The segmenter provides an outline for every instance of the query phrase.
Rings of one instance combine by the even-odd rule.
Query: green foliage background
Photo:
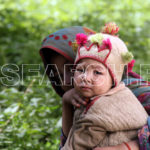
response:
[[[136,60],[134,71],[140,73],[140,64],[149,64],[150,48],[150,31],[149,27],[150,21],[150,13],[149,8],[150,4],[150,0],[141,1],[141,0],[92,0],[75,0],[77,1],[69,0],[26,0],[0,0],[0,81],[0,149],[5,150],[54,150],[58,149],[61,123],[61,98],[55,94],[49,83],[47,78],[44,75],[44,71],[39,52],[42,40],[49,34],[59,29],[71,26],[79,25],[89,27],[98,32],[104,24],[110,21],[114,21],[119,25],[120,29],[119,35],[126,43],[130,51],[132,51]],[[31,66],[41,72],[39,74],[36,72],[30,74],[30,79],[29,77],[29,73],[25,67],[24,74],[24,82],[21,82],[17,75],[14,72],[18,73],[22,78],[22,64],[36,64]],[[149,78],[146,70],[149,65],[145,65],[146,69],[142,74],[145,78]],[[8,73],[8,69],[13,69],[16,71]],[[5,79],[6,75],[9,76],[9,80]],[[10,86],[6,86],[7,83]]]

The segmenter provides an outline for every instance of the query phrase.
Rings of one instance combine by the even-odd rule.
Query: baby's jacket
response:
[[[61,150],[91,150],[92,148],[99,147],[111,146],[116,145],[136,139],[137,139],[137,132],[141,127],[147,123],[147,118],[148,116],[145,110],[138,100],[128,88],[121,82],[117,87],[113,88],[105,94],[98,96],[94,97],[86,107],[82,107],[75,110],[73,125],[70,131],[66,142],[64,146]]]

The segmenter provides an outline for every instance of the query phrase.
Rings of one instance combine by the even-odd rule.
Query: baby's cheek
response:
[[[81,75],[77,73],[74,75],[74,80],[76,83],[80,83],[81,79]]]
[[[105,81],[103,78],[98,78],[94,80],[94,79],[92,80],[95,82],[93,82],[95,86],[103,86]]]

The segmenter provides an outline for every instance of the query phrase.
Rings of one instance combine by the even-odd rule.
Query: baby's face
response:
[[[74,76],[74,86],[77,91],[84,97],[89,98],[99,95],[103,94],[109,91],[109,90],[112,86],[112,79],[108,70],[103,64],[93,59],[89,58],[85,58],[78,62]]]

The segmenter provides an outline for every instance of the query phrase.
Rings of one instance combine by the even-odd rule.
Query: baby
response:
[[[77,46],[78,46],[76,59],[75,62],[76,66],[76,70],[74,76],[74,86],[81,96],[85,97],[85,99],[89,99],[88,106],[82,106],[75,110],[74,117],[73,125],[70,131],[66,142],[64,146],[61,150],[88,150],[97,147],[101,147],[117,145],[126,142],[137,139],[137,132],[142,126],[146,124],[148,115],[140,103],[137,99],[127,87],[121,81],[124,69],[124,66],[128,64],[132,59],[132,54],[128,50],[126,46],[122,40],[116,36],[103,33],[97,33],[89,36],[82,34],[77,34],[76,39]]]

